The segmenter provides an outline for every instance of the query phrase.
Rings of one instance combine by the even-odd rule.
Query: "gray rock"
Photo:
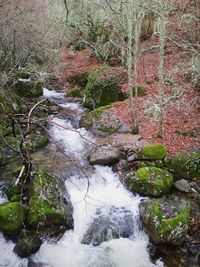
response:
[[[105,146],[95,148],[90,154],[89,153],[88,159],[90,163],[90,164],[95,165],[95,164],[104,165],[108,165],[119,161],[120,157],[120,153],[118,149],[110,145]]]
[[[136,160],[136,156],[138,155],[135,154],[133,154],[129,156],[127,160],[128,162],[132,162]]]
[[[176,181],[174,185],[177,190],[181,192],[186,193],[190,192],[190,185],[187,180],[183,179]]]
[[[82,242],[84,244],[91,244],[95,246],[99,245],[103,242],[108,241],[112,239],[116,239],[120,237],[122,237],[126,238],[134,234],[134,222],[133,217],[130,211],[127,210],[122,208],[121,209],[113,207],[110,210],[109,214],[102,214],[101,211],[97,211],[97,216],[89,227],[84,236]]]

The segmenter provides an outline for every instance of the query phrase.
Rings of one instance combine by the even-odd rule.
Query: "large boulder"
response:
[[[132,235],[134,234],[134,222],[133,217],[130,211],[123,209],[112,207],[111,208],[108,214],[102,214],[99,211],[100,214],[96,217],[88,228],[82,240],[82,243],[87,245],[91,244],[95,246],[99,245],[103,242],[108,241],[112,239],[116,239],[122,237],[127,238]]]
[[[120,157],[120,153],[118,149],[110,145],[105,146],[97,147],[95,149],[91,151],[88,157],[90,164],[95,165],[95,164],[102,165],[107,165],[112,164],[119,161]]]
[[[26,216],[26,212],[25,210],[19,202],[8,202],[6,203],[0,204],[0,231],[1,231],[5,234],[12,236],[15,235],[20,232],[20,231],[23,227],[24,220]]]
[[[173,197],[175,198],[168,198],[170,199],[165,198],[148,200],[143,201],[140,205],[140,215],[148,234],[153,241],[157,243],[163,243],[173,245],[181,245],[184,241],[186,239],[189,225],[189,220],[190,210],[189,203],[182,199]]]
[[[152,166],[150,167],[143,167],[138,169],[135,174],[129,173],[126,178],[125,182],[128,186],[129,189],[134,192],[146,196],[159,196],[168,192],[173,184],[173,177],[171,173],[170,173],[166,170]]]
[[[127,96],[121,89],[121,88],[120,84],[124,81],[126,80],[127,76],[126,72],[124,69],[120,68],[114,68],[106,66],[103,67],[99,69],[92,72],[88,77],[88,81],[84,91],[84,107],[91,108],[89,109],[94,109],[101,106],[104,106],[117,101],[121,101],[127,98]]]
[[[166,148],[163,144],[155,144],[146,146],[139,152],[138,157],[139,159],[150,160],[162,160],[166,157],[167,153],[167,149]]]
[[[14,92],[20,96],[22,97],[35,98],[43,95],[43,90],[42,83],[38,81],[34,81],[29,79],[19,79],[16,83],[14,87]]]
[[[33,228],[37,229],[38,227],[55,226],[59,226],[63,229],[69,229],[73,228],[72,207],[68,196],[66,191],[61,183],[58,179],[46,171],[44,170],[39,170],[33,177],[29,187],[29,197],[30,199],[28,217],[28,224]]]

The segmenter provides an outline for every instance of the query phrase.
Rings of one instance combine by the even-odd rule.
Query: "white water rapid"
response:
[[[74,129],[70,121],[59,117],[53,117],[50,123],[52,136],[55,142],[62,146],[66,154],[70,156],[84,168],[84,172],[77,171],[77,173],[65,181],[65,185],[70,195],[73,208],[74,226],[74,230],[67,231],[57,243],[44,242],[39,251],[31,257],[31,266],[27,259],[20,260],[12,251],[14,244],[5,240],[0,234],[0,267],[27,267],[32,266],[37,267],[144,267],[163,266],[162,262],[159,260],[154,264],[150,261],[150,257],[148,251],[148,238],[140,224],[138,206],[142,198],[129,192],[121,183],[118,176],[114,173],[110,167],[100,166],[96,166],[87,169],[88,164],[85,156],[88,148],[93,145],[85,140],[95,142],[94,138],[83,129]],[[113,239],[107,242],[104,242],[98,246],[86,245],[81,243],[85,233],[95,217],[99,214],[107,216],[111,216],[111,210],[113,210],[115,218],[122,218],[128,212],[133,217],[134,229],[133,234],[128,238]],[[49,92],[46,88],[43,95],[49,99],[64,96]],[[65,103],[65,108],[75,110],[80,108],[78,104],[70,106],[70,103]],[[84,177],[86,172],[88,178]]]

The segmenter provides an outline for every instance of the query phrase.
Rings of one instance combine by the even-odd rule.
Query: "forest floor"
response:
[[[166,43],[164,60],[165,76],[165,99],[166,103],[164,110],[163,139],[157,138],[158,122],[158,112],[156,112],[156,105],[159,100],[158,70],[159,58],[159,43],[158,38],[154,37],[141,43],[140,51],[141,51],[138,69],[138,85],[142,86],[145,90],[145,95],[139,98],[139,134],[143,139],[149,143],[162,143],[166,145],[170,154],[175,154],[179,152],[195,150],[199,148],[200,144],[200,111],[199,94],[192,86],[188,74],[190,71],[189,63],[191,59],[190,54],[176,46],[170,41]],[[91,56],[91,51],[87,49],[81,51],[73,52],[69,47],[60,51],[60,57],[62,64],[61,76],[63,81],[69,81],[71,76],[84,76],[91,72],[92,70],[101,65],[95,57]],[[118,117],[127,124],[131,125],[131,120],[129,104],[129,100],[115,103],[108,112]],[[128,84],[122,84],[123,90],[128,90]],[[66,82],[66,88],[70,86]]]

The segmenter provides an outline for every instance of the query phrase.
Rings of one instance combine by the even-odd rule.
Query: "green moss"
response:
[[[6,234],[10,235],[14,235],[18,233],[23,227],[23,222],[25,218],[26,213],[22,206],[21,206],[19,202],[10,202],[6,203],[0,204],[0,231],[1,231]]]
[[[168,171],[152,166],[150,167],[143,167],[137,170],[137,171],[134,176],[133,174],[127,176],[127,183],[130,189],[133,191],[142,195],[153,196],[158,196],[165,193],[169,192],[170,189],[173,184],[173,177]]]
[[[165,160],[165,164],[168,170],[173,173],[174,177],[178,179],[181,178],[179,179],[186,178],[184,179],[200,178],[200,155],[199,151],[194,153],[187,154],[181,153],[171,157],[167,157]]]
[[[67,93],[67,97],[80,97],[81,92],[80,89],[81,88],[75,87],[73,88],[68,90]]]
[[[156,200],[152,199],[153,200],[148,200],[141,204],[144,208],[147,215],[143,214],[142,217],[147,227],[150,231],[150,236],[158,243],[170,243],[176,245],[181,244],[186,236],[188,228],[190,211],[189,203],[183,200],[178,199],[178,203],[175,201],[171,201],[163,199]]]
[[[146,146],[142,149],[138,155],[138,157],[142,159],[155,160],[161,160],[165,158],[167,153],[167,151],[166,147],[162,144],[153,144],[155,145],[150,145]]]
[[[34,177],[30,185],[29,190],[30,201],[28,217],[28,222],[32,227],[36,228],[39,226],[58,225],[62,225],[67,227],[71,227],[72,223],[71,218],[69,212],[65,208],[66,204],[63,196],[61,196],[60,187],[59,183],[55,179],[51,174],[44,170],[40,170]]]
[[[86,87],[84,91],[84,101],[83,105],[87,108],[94,109],[98,107],[108,105],[116,101],[121,101],[125,99],[126,99],[126,95],[121,91],[120,87],[115,80],[111,77],[106,78],[104,79],[99,77],[97,72],[94,72],[89,75],[88,80]]]
[[[16,195],[18,194],[14,195],[13,195],[10,200],[12,202],[19,202],[20,200],[20,195]]]
[[[107,109],[111,108],[111,105],[107,105],[107,106],[100,107],[94,110],[83,115],[80,121],[80,126],[85,128],[87,129],[91,129],[94,121],[98,124],[100,122],[101,116]]]
[[[6,195],[7,196],[9,200],[11,200],[13,196],[20,195],[21,193],[21,187],[18,185],[6,184],[3,186],[3,190]]]
[[[20,81],[19,79],[15,85],[15,93],[22,97],[35,98],[43,95],[43,92],[42,83],[38,81]]]

